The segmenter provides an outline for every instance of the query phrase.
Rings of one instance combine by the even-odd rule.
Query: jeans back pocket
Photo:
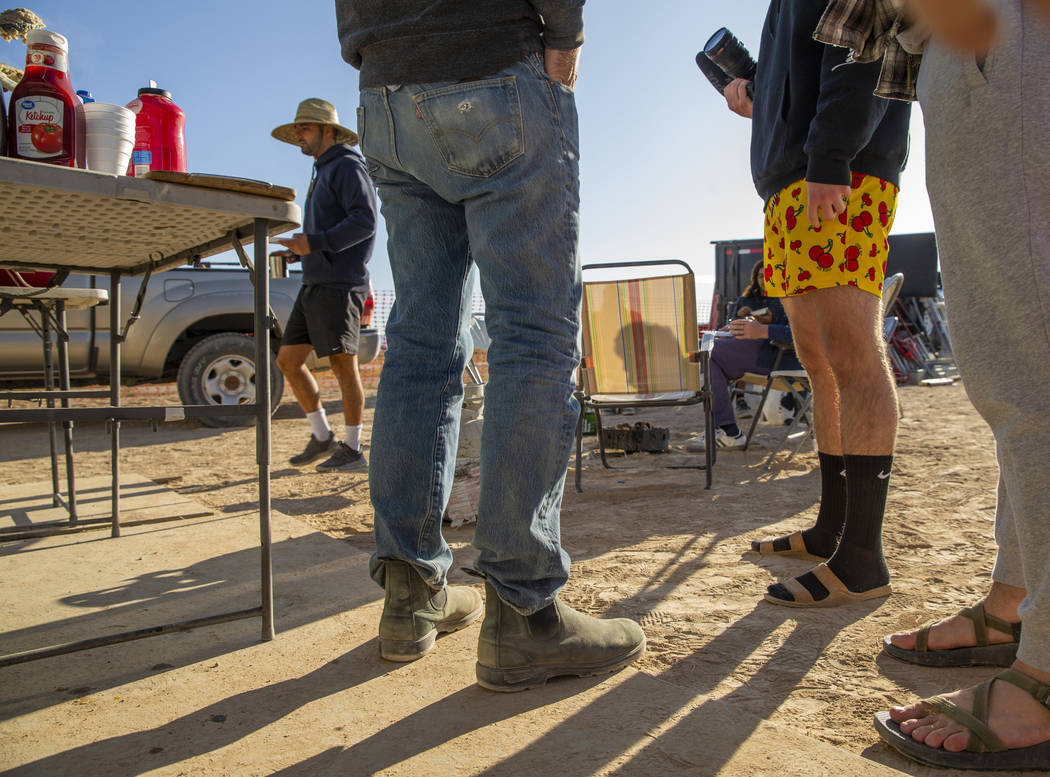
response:
[[[413,98],[428,131],[449,171],[476,177],[490,177],[524,153],[524,137],[521,107],[515,76],[502,78],[455,84],[420,93]]]

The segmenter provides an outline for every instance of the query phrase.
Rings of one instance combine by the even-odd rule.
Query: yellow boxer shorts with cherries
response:
[[[877,296],[881,296],[888,252],[888,235],[893,222],[898,190],[893,184],[873,176],[853,173],[847,209],[831,222],[823,222],[816,231],[809,223],[806,181],[801,180],[785,188],[770,198],[765,210],[764,253],[764,282],[767,296],[780,297],[801,295],[813,290],[846,285],[852,285]]]

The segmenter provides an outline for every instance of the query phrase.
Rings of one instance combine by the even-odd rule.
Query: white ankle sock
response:
[[[331,429],[327,421],[325,410],[322,408],[316,411],[305,414],[310,423],[313,436],[322,441],[328,439],[332,434]]]
[[[345,426],[344,443],[350,448],[355,451],[360,450],[360,440],[362,428],[362,425],[358,425],[354,426]]]

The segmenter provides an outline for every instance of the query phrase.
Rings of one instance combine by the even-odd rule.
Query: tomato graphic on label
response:
[[[63,131],[60,125],[52,123],[41,123],[34,126],[31,133],[31,141],[33,146],[42,153],[47,154],[54,154],[61,151],[63,143]]]
[[[44,56],[44,64],[52,67],[55,63],[55,57],[49,53]]]

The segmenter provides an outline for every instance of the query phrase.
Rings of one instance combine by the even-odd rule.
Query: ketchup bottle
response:
[[[149,86],[138,89],[138,97],[127,104],[127,108],[136,114],[136,139],[127,175],[141,177],[151,170],[187,172],[184,134],[185,114],[171,98],[171,93],[158,87],[152,79]]]
[[[27,35],[27,52],[25,74],[11,95],[8,140],[10,156],[17,158],[76,167],[76,117],[75,108],[79,103],[68,75],[68,45],[65,36],[46,30],[32,30]]]

